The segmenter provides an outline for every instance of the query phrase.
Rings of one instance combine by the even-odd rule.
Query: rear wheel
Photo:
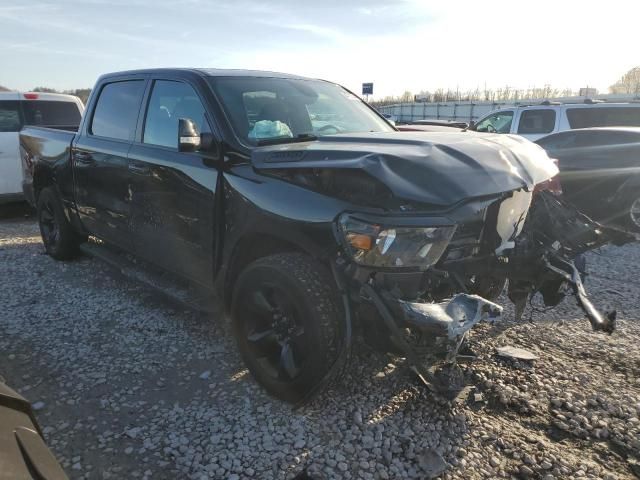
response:
[[[285,253],[262,258],[252,263],[241,273],[234,290],[231,312],[234,331],[239,350],[248,368],[257,381],[271,394],[283,400],[291,402],[299,401],[322,380],[337,358],[341,333],[342,313],[332,278],[322,266],[306,255],[297,253]]]
[[[45,250],[49,255],[58,260],[66,260],[72,258],[77,255],[79,246],[83,239],[75,232],[65,216],[62,204],[58,196],[52,187],[46,187],[39,193],[37,204],[37,216],[42,239],[44,244]]]

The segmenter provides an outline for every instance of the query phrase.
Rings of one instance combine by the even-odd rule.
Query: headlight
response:
[[[346,249],[356,263],[367,266],[382,267],[419,267],[426,268],[436,263],[444,252],[456,229],[456,226],[415,227],[411,226],[387,226],[360,220],[344,213],[340,218],[339,222]]]

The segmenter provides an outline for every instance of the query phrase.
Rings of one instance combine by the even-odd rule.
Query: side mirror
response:
[[[178,124],[178,151],[183,152],[194,152],[200,149],[201,145],[201,137],[198,128],[193,120],[186,118],[180,118]]]

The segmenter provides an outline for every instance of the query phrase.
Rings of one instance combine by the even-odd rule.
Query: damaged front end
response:
[[[508,296],[516,305],[516,316],[521,318],[528,299],[539,292],[547,305],[556,305],[571,291],[596,331],[612,332],[615,327],[615,312],[600,313],[587,296],[582,281],[582,254],[607,243],[622,244],[636,239],[630,234],[601,226],[541,188],[559,171],[541,148],[517,136],[458,133],[411,134],[402,131],[385,134],[346,134],[320,137],[317,141],[261,148],[252,153],[252,163],[263,174],[272,176],[332,203],[332,224],[339,247],[333,270],[348,313],[345,332],[350,332],[350,312],[361,323],[366,340],[381,349],[401,353],[429,386],[452,384],[439,381],[435,365],[453,365],[466,356],[465,341],[472,327],[483,321],[499,321],[501,309],[495,302],[508,282]],[[322,203],[318,198],[309,203],[315,207]],[[348,348],[350,337],[343,343]]]
[[[452,224],[444,218],[409,220],[393,219],[393,227],[364,216],[344,215],[339,222],[345,249],[352,261],[341,261],[341,271],[349,283],[359,289],[358,299],[365,316],[378,318],[377,325],[365,324],[365,337],[372,334],[389,342],[384,348],[401,353],[424,382],[439,393],[449,396],[463,387],[455,366],[458,360],[465,358],[464,343],[469,331],[480,321],[496,322],[500,319],[502,307],[494,302],[508,279],[509,297],[516,305],[516,316],[520,317],[529,298],[539,291],[547,305],[555,306],[571,291],[594,329],[610,333],[615,329],[615,311],[602,314],[590,301],[583,286],[579,260],[584,253],[608,243],[619,245],[636,240],[630,233],[601,226],[548,192],[530,193],[524,189],[508,193],[499,199],[477,204],[479,210],[463,224]]]

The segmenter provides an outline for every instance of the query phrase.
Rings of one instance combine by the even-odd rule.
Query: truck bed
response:
[[[35,206],[35,202],[33,186],[34,181],[33,174],[36,162],[49,164],[52,169],[60,167],[66,164],[70,166],[71,144],[76,133],[65,127],[59,128],[53,128],[29,126],[22,129],[20,133],[20,154],[22,161],[24,174],[23,189],[26,199],[31,205]]]

